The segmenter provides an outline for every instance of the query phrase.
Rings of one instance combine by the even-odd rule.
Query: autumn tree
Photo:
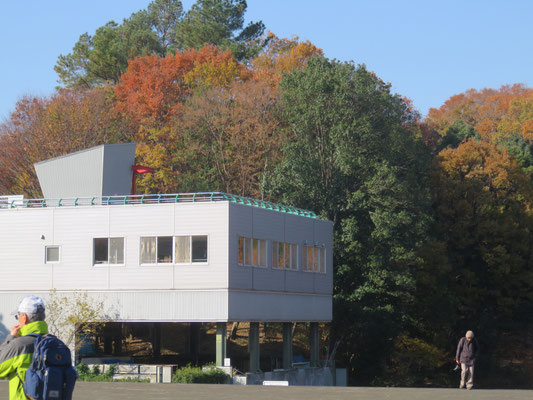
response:
[[[48,98],[24,97],[17,104],[15,110],[7,121],[0,125],[0,163],[5,172],[0,178],[0,190],[4,193],[24,194],[30,197],[41,197],[41,192],[34,170],[33,163],[105,143],[127,141],[131,141],[134,128],[125,118],[121,118],[113,112],[114,101],[108,88],[96,88],[88,90],[63,90]]]
[[[185,186],[195,190],[202,189],[196,185],[202,183],[204,189],[216,190],[248,196],[262,197],[261,180],[264,173],[271,170],[280,160],[280,149],[286,138],[281,130],[282,120],[279,116],[277,91],[265,82],[251,81],[236,81],[223,90],[217,87],[195,94],[187,103],[182,116],[175,128],[178,134],[183,140],[183,148],[181,152],[182,174],[179,181],[183,184],[190,182],[194,186]]]
[[[283,74],[295,70],[304,68],[311,57],[318,57],[323,56],[323,51],[308,41],[300,42],[297,36],[290,39],[280,38],[269,32],[267,36],[267,44],[255,58],[251,60],[251,67],[254,72],[254,79],[270,81],[274,86],[278,85],[282,78]]]
[[[476,90],[472,89],[460,94],[451,97],[439,109],[431,108],[425,121],[444,136],[448,128],[458,121],[471,126],[483,136],[488,136],[493,140],[497,140],[511,133],[521,133],[527,135],[533,123],[533,90],[519,84],[509,86],[502,86],[499,90],[491,89]]]
[[[121,81],[115,88],[115,92],[117,99],[117,110],[129,116],[139,124],[150,126],[162,126],[178,116],[185,101],[190,94],[192,87],[201,83],[222,86],[226,85],[241,73],[242,68],[237,63],[229,51],[224,52],[213,46],[208,46],[198,50],[191,50],[161,58],[156,56],[139,57],[131,61],[127,72],[122,76]]]
[[[515,160],[495,144],[485,141],[467,141],[457,147],[443,150],[438,157],[433,182],[436,216],[445,237],[452,269],[450,285],[458,301],[460,315],[474,326],[486,328],[497,319],[503,317],[511,318],[522,305],[529,304],[533,299],[533,279],[532,258],[533,246],[531,204],[533,194],[529,175],[523,172]]]

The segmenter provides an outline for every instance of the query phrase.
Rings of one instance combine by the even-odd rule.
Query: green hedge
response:
[[[178,369],[175,373],[172,380],[175,383],[195,383],[218,384],[224,384],[228,382],[228,375],[223,371],[215,368],[203,371],[201,368],[188,366]]]

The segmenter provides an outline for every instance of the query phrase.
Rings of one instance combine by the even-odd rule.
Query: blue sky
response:
[[[533,86],[533,1],[450,0],[444,1],[400,0],[248,0],[247,21],[262,20],[268,29],[281,37],[297,36],[309,40],[322,49],[328,58],[363,63],[385,81],[391,83],[393,91],[411,99],[415,107],[425,116],[430,107],[438,107],[451,96],[471,88],[481,89],[486,87],[497,88],[504,84],[522,83]],[[13,109],[17,100],[24,95],[49,96],[54,90],[57,78],[53,68],[59,54],[68,54],[81,34],[85,32],[93,34],[96,29],[110,20],[120,21],[132,13],[147,6],[150,0],[93,0],[84,2],[72,0],[5,0],[0,2],[0,47],[2,58],[0,65],[0,120],[6,118]],[[186,11],[193,4],[194,0],[182,0]]]

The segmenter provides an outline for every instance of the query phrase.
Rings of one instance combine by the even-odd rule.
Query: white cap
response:
[[[27,297],[23,298],[19,305],[18,310],[13,314],[22,313],[31,314],[35,314],[39,312],[45,312],[45,306],[43,301],[40,297],[32,296]]]

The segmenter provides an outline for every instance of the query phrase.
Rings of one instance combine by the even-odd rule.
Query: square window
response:
[[[47,246],[46,249],[46,255],[45,262],[48,263],[56,263],[60,261],[60,253],[59,246]]]
[[[192,236],[192,263],[199,262],[207,262],[208,260],[207,236]]]

